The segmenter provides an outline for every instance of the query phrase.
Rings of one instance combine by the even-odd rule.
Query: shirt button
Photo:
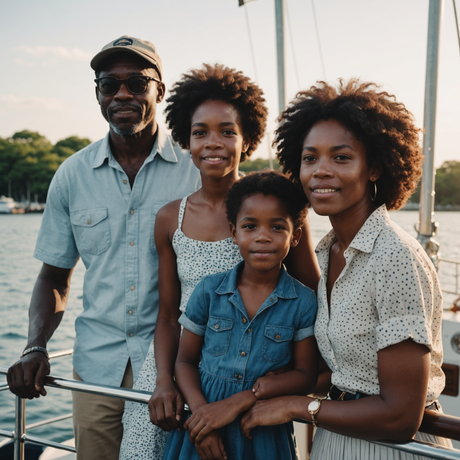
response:
[[[89,219],[87,222],[88,225],[92,223],[91,222]]]
[[[130,212],[132,216],[134,214],[134,210],[132,210]]]
[[[247,331],[249,334],[251,332],[251,328],[248,328]]]
[[[278,341],[281,337],[280,335],[276,335],[275,337]]]
[[[219,326],[217,323],[215,326],[215,329],[218,329],[219,327]]]
[[[131,316],[133,313],[133,311],[131,310],[128,312]]]
[[[127,180],[123,180],[123,183],[126,184],[127,182]]]
[[[242,319],[242,323],[245,324],[247,322],[246,318],[243,317]]]
[[[131,289],[133,291],[135,289],[134,286],[131,286],[130,290]]]
[[[130,337],[134,337],[132,336],[135,334],[131,333],[129,335]]]
[[[130,245],[133,246],[134,244],[134,242],[130,242]]]
[[[238,378],[238,374],[235,374],[234,377],[237,378]]]
[[[270,301],[272,301],[273,303],[274,299],[273,296],[272,298],[271,296]]]
[[[237,377],[239,380],[242,379],[242,375],[238,375],[238,377]]]
[[[241,352],[241,356],[244,357],[246,356],[246,354],[243,350],[243,352]]]

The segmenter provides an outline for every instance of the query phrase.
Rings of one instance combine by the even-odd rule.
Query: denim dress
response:
[[[227,272],[205,277],[195,288],[179,321],[186,329],[204,338],[199,372],[203,394],[208,403],[219,401],[245,390],[250,390],[258,378],[289,363],[292,356],[293,342],[302,340],[313,335],[316,312],[316,298],[314,292],[289,276],[282,267],[278,285],[261,306],[255,316],[249,320],[237,286],[237,274],[245,262],[241,262],[233,269]],[[253,459],[298,459],[292,423],[277,426],[257,427],[251,431],[252,441],[244,437],[239,426],[240,415],[234,422],[220,429],[228,460]],[[199,459],[195,446],[189,440],[187,432],[171,431],[163,459],[172,460],[182,460]]]

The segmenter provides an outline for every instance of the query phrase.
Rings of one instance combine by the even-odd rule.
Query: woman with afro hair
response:
[[[174,367],[181,331],[178,321],[195,286],[204,276],[229,270],[242,260],[237,246],[233,243],[225,209],[225,200],[229,189],[239,178],[238,164],[251,156],[263,137],[266,125],[267,110],[262,90],[241,72],[218,64],[214,65],[204,64],[202,68],[189,71],[172,88],[165,111],[167,124],[171,130],[173,139],[190,152],[192,160],[201,173],[201,188],[183,199],[171,202],[158,211],[155,221],[154,239],[159,261],[159,311],[154,338],[134,388],[153,392],[148,406],[126,402],[123,421],[124,431],[120,459],[161,459],[169,431],[182,427],[184,400],[174,382]],[[310,287],[316,288],[319,272],[305,221],[303,236],[287,262],[291,274]]]
[[[280,424],[297,418],[310,421],[317,427],[310,459],[340,460],[345,459],[415,459],[412,455],[370,442],[387,440],[406,441],[412,438],[450,446],[450,441],[418,432],[425,408],[441,410],[437,399],[443,389],[441,320],[442,300],[439,283],[432,263],[418,242],[390,220],[388,210],[399,210],[414,191],[421,176],[423,159],[419,141],[419,131],[410,112],[390,94],[378,90],[375,84],[353,79],[347,83],[340,81],[338,88],[322,82],[299,94],[280,116],[275,141],[284,172],[301,187],[315,212],[329,217],[333,229],[319,243],[316,250],[321,271],[318,293],[318,311],[315,327],[315,334],[321,354],[330,371],[321,377],[322,388],[317,387],[317,394],[328,398],[288,396],[259,402],[243,417],[241,425],[246,436],[254,426]]]

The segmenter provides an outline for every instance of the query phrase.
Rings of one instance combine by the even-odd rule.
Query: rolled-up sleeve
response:
[[[378,312],[379,322],[376,328],[377,351],[405,340],[411,339],[420,344],[425,345],[432,351],[432,320],[434,304],[434,296],[441,296],[439,283],[433,267],[412,247],[402,247],[397,255],[398,261],[397,265],[388,261],[381,260],[380,268],[376,274],[376,307]]]
[[[47,264],[61,268],[69,269],[74,267],[79,257],[74,238],[71,225],[67,200],[60,183],[60,170],[58,170],[51,182],[47,197],[46,205],[35,249],[34,253],[34,257]]]
[[[316,297],[313,291],[308,288],[304,288],[301,293],[298,300],[302,303],[302,307],[300,310],[300,314],[299,318],[300,326],[295,332],[293,338],[294,341],[300,341],[304,339],[314,335],[314,325],[316,317],[317,307],[317,302]]]
[[[204,293],[204,284],[205,278],[197,284],[188,301],[186,308],[186,312],[183,313],[179,319],[179,323],[186,329],[199,336],[204,336],[205,334],[209,307],[206,303],[206,297]]]

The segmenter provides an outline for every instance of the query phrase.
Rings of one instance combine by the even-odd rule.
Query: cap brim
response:
[[[103,50],[94,56],[90,63],[91,68],[96,71],[97,71],[102,62],[111,55],[118,53],[127,53],[134,54],[142,58],[154,66],[161,80],[162,76],[157,62],[146,55],[139,50],[128,47],[121,46],[119,47],[114,47],[109,49]]]

